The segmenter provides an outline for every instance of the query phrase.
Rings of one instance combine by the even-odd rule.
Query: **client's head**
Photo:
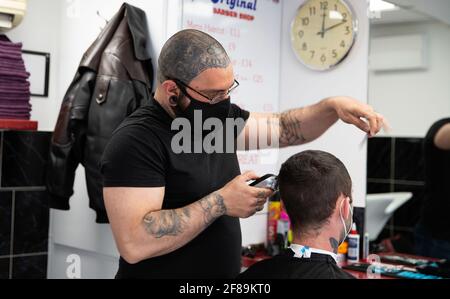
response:
[[[337,158],[331,154],[321,151],[304,151],[293,156],[283,163],[279,175],[279,183],[280,195],[290,219],[294,235],[294,242],[313,243],[300,245],[315,245],[315,247],[330,248],[336,253],[339,244],[346,236],[352,225],[352,184],[350,176],[344,164]]]

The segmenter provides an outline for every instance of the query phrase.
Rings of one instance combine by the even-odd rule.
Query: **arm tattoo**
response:
[[[152,213],[147,214],[144,218],[144,222],[145,228],[148,233],[156,238],[161,238],[165,236],[175,236],[183,232],[185,228],[186,222],[190,217],[190,211],[188,206],[184,208],[175,210],[162,210],[158,212]]]
[[[259,191],[257,195],[257,198],[260,199],[266,199],[268,196],[265,191]]]
[[[223,198],[219,193],[216,192],[199,201],[199,203],[204,213],[204,222],[207,227],[210,224],[219,217],[225,214],[227,210]]]
[[[298,145],[306,142],[306,138],[303,135],[301,129],[301,121],[295,117],[296,110],[290,110],[279,115],[280,129],[280,136],[279,140],[280,146]]]
[[[188,206],[180,209],[170,210],[163,210],[147,214],[144,218],[144,225],[147,233],[157,238],[161,238],[167,236],[176,236],[184,232],[188,227],[188,221],[191,217],[191,212],[192,206]],[[223,197],[216,192],[205,197],[198,202],[203,212],[205,227],[209,225],[219,217],[226,213],[226,208]]]
[[[335,238],[329,238],[329,241],[331,246],[333,250],[333,253],[337,254],[338,252],[339,243],[338,242]]]

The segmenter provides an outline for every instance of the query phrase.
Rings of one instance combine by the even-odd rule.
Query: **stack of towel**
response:
[[[30,74],[26,72],[24,62],[22,56],[22,43],[13,43],[4,36],[0,36],[0,119],[22,119],[29,120],[30,118],[31,107],[30,100],[30,84],[27,79],[29,78]]]

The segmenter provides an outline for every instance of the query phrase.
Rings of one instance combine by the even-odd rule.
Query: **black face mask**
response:
[[[177,116],[182,117],[188,119],[191,124],[194,124],[194,120],[195,116],[194,112],[197,111],[201,111],[201,120],[202,126],[206,120],[210,118],[214,118],[219,119],[222,124],[225,124],[226,118],[228,117],[231,107],[231,102],[230,98],[227,99],[215,104],[211,104],[202,102],[194,99],[188,95],[187,97],[191,100],[189,105],[186,109],[182,111],[180,110]],[[199,117],[199,113],[197,112],[197,117]]]

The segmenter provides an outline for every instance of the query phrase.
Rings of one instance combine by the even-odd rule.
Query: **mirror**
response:
[[[424,170],[430,164],[426,156],[430,152],[424,150],[424,140],[429,129],[438,120],[450,117],[450,90],[449,86],[450,72],[450,21],[437,14],[439,10],[447,9],[447,4],[442,3],[442,9],[438,7],[440,3],[429,5],[422,4],[429,1],[411,0],[407,1],[393,0],[388,2],[376,0],[371,0],[369,83],[369,103],[389,121],[390,131],[370,140],[368,146],[367,196],[366,225],[370,236],[372,252],[377,251],[396,252],[443,258],[450,256],[450,247],[432,248],[430,244],[435,240],[443,241],[442,245],[450,246],[449,232],[450,222],[440,215],[442,210],[450,211],[450,194],[446,194],[446,202],[429,194],[442,192],[425,188],[440,170],[433,169],[434,174]],[[446,158],[441,165],[445,165],[450,159]]]

